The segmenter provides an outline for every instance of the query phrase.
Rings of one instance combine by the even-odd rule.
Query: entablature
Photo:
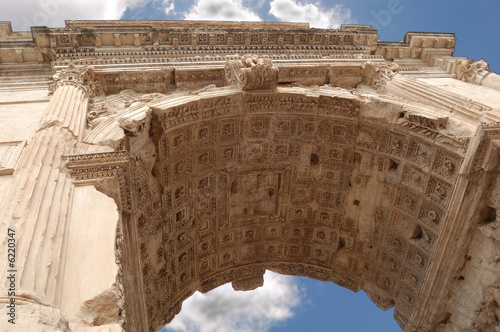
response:
[[[454,34],[432,33],[408,33],[402,42],[387,42],[379,41],[377,31],[366,25],[344,25],[339,29],[323,29],[309,28],[308,23],[246,22],[223,22],[177,21],[67,21],[65,28],[32,27],[30,39],[26,32],[12,32],[9,22],[0,23],[0,62],[50,62],[61,59],[70,59],[88,57],[108,58],[123,57],[128,58],[163,55],[171,58],[184,57],[188,54],[206,56],[254,53],[296,54],[300,57],[315,55],[321,57],[338,54],[343,55],[379,55],[388,60],[403,58],[424,59],[426,49],[438,50],[440,54],[451,56],[454,50],[455,40]],[[21,56],[13,57],[10,51],[21,52]],[[33,52],[37,56],[27,56]]]

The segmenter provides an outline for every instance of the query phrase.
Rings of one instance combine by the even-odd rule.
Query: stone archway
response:
[[[56,327],[62,330],[105,330],[147,331],[161,326],[179,312],[183,300],[196,290],[206,291],[230,281],[236,289],[251,289],[261,284],[264,269],[332,281],[353,290],[364,289],[380,308],[396,307],[395,319],[405,331],[474,329],[481,331],[500,325],[498,293],[499,230],[496,209],[500,208],[498,172],[500,90],[498,75],[488,71],[487,63],[452,57],[455,39],[452,34],[408,33],[402,43],[378,42],[377,32],[368,26],[345,25],[339,30],[319,30],[295,23],[198,23],[203,29],[193,28],[192,23],[139,21],[132,26],[121,22],[69,22],[66,29],[33,29],[33,43],[27,43],[27,35],[9,32],[0,36],[2,68],[15,79],[0,82],[1,87],[15,90],[0,110],[26,108],[24,89],[40,90],[29,123],[34,132],[21,137],[1,135],[0,185],[10,191],[3,195],[0,229],[16,235],[16,263],[9,263],[6,252],[0,251],[4,277],[15,267],[15,295],[0,295],[0,304],[18,303],[18,315],[29,318],[16,328]],[[9,133],[26,128],[11,121]],[[14,241],[10,236],[1,240],[2,246]],[[46,99],[50,81],[52,95]]]
[[[235,289],[250,290],[261,285],[263,273],[267,269],[284,274],[304,276],[335,283],[355,291],[362,289],[383,310],[396,305],[395,318],[403,328],[414,310],[435,253],[449,217],[463,200],[463,171],[469,141],[437,133],[429,135],[430,126],[445,126],[440,115],[429,116],[421,108],[399,102],[367,98],[336,88],[283,88],[274,90],[245,92],[236,88],[214,88],[191,95],[165,97],[131,105],[128,111],[120,113],[120,125],[127,135],[122,144],[132,157],[121,174],[121,205],[123,210],[124,270],[142,283],[123,280],[125,293],[140,294],[140,302],[126,310],[131,313],[151,330],[160,328],[180,311],[182,302],[197,290],[205,292],[231,281]],[[118,128],[118,122],[108,121],[96,127],[96,138],[110,137]],[[67,166],[82,171],[82,163]],[[116,155],[101,156],[111,161]]]

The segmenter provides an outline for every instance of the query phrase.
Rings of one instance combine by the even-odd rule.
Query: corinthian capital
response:
[[[386,84],[399,72],[400,68],[398,64],[392,62],[386,63],[387,62],[380,63],[368,62],[363,65],[364,84],[368,85],[377,91],[382,93],[386,91]]]
[[[241,60],[231,60],[226,63],[225,70],[226,79],[229,84],[238,86],[244,90],[272,89],[276,87],[278,83],[278,68],[274,67],[270,58],[262,57],[255,55],[244,55]]]
[[[60,70],[52,77],[54,81],[55,85],[54,90],[58,88],[59,86],[67,84],[77,86],[81,88],[91,97],[99,94],[101,90],[99,83],[95,79],[94,71],[93,67],[89,66],[81,67],[77,67],[72,63],[70,63],[67,69]]]
[[[457,79],[468,82],[479,84],[483,76],[489,73],[489,66],[487,62],[481,59],[475,62],[471,59],[466,60],[457,61],[455,72]]]

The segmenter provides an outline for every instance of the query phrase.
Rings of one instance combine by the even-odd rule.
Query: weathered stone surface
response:
[[[339,30],[308,29],[305,24],[231,23],[149,22],[87,22],[69,21],[66,29],[33,29],[34,43],[26,45],[28,36],[5,30],[0,43],[9,43],[18,53],[0,47],[0,77],[2,128],[0,135],[0,184],[2,232],[15,230],[17,320],[19,330],[100,331],[151,331],[159,328],[179,313],[183,301],[196,291],[206,292],[231,281],[235,290],[250,290],[262,285],[265,269],[332,282],[355,291],[363,290],[382,310],[395,306],[395,319],[404,331],[492,331],[498,328],[500,239],[498,222],[499,196],[500,99],[496,73],[489,72],[485,63],[451,56],[455,42],[452,34],[408,33],[403,43],[379,43],[376,32],[365,26],[345,26]],[[0,250],[3,289],[8,289],[8,250]],[[7,111],[11,108],[32,110],[32,118],[20,111],[18,121]],[[13,295],[2,293],[0,300],[4,312]],[[14,236],[1,239],[0,246],[6,249]],[[1,329],[13,330],[7,321],[0,321]]]
[[[63,315],[60,310],[49,306],[31,303],[19,303],[16,309],[17,319],[15,319],[15,324],[6,325],[4,321],[1,326],[8,328],[8,331],[18,332],[29,331],[52,332],[54,331],[61,332],[71,331],[68,321]],[[9,310],[3,304],[0,309],[0,313],[4,317],[8,317]]]
[[[248,54],[243,56],[241,60],[229,60],[225,67],[225,73],[227,82],[231,85],[235,85],[244,90],[254,90],[271,89],[276,88],[278,81],[278,68],[274,67],[270,58]]]

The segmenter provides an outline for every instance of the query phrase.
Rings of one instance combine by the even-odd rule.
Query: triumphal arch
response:
[[[262,285],[265,270],[333,282],[354,291],[363,290],[382,310],[395,306],[395,319],[404,331],[498,331],[500,315],[500,222],[496,212],[500,205],[499,156],[500,134],[500,79],[484,61],[452,56],[456,40],[453,34],[408,32],[402,42],[380,42],[377,31],[363,25],[345,25],[335,30],[311,29],[307,24],[164,21],[67,21],[65,28],[33,27],[30,32],[12,32],[9,23],[0,23],[0,127],[1,267],[0,325],[4,331],[154,331],[168,322],[181,310],[182,302],[196,291],[206,292],[230,281],[236,290],[250,290]]]

